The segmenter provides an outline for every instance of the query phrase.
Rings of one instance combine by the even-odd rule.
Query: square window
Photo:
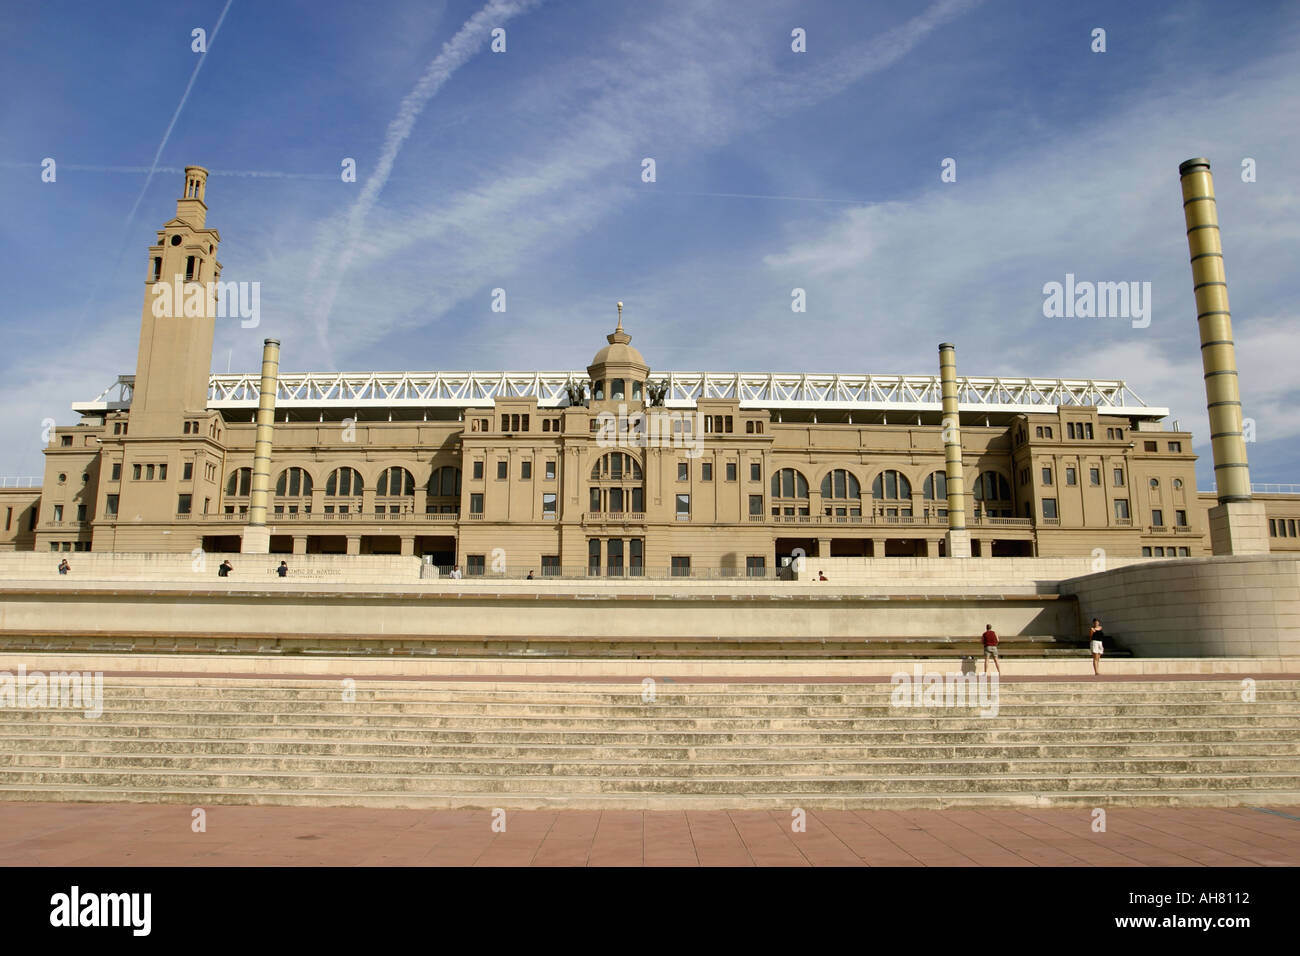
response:
[[[689,577],[691,572],[691,560],[689,556],[674,556],[670,558],[672,576],[684,576]]]
[[[1153,453],[1157,451],[1157,442],[1153,441],[1144,441],[1144,451],[1146,452]]]
[[[1043,517],[1046,519],[1058,519],[1057,504],[1057,499],[1053,498],[1043,498],[1042,503]]]
[[[1170,441],[1168,444],[1168,450],[1172,453],[1181,453],[1181,441]]]
[[[192,496],[189,494],[182,494],[178,496],[177,514],[190,514],[192,509]]]

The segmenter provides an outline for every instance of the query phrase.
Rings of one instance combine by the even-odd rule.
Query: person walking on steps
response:
[[[984,671],[987,675],[989,659],[992,659],[998,674],[1000,675],[1000,669],[998,643],[998,636],[992,629],[990,624],[986,624],[986,629],[982,636],[984,656]]]
[[[1090,648],[1095,676],[1099,676],[1099,664],[1104,651],[1104,632],[1099,619],[1094,618],[1091,623],[1089,634]]]

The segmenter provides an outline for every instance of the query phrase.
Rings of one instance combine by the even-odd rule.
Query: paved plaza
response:
[[[1300,808],[1154,809],[1107,808],[1104,832],[1094,832],[1091,809],[1003,809],[807,811],[805,831],[795,832],[790,811],[507,811],[503,833],[489,810],[428,811],[338,808],[206,807],[206,832],[192,832],[192,807],[121,804],[0,803],[0,865],[91,866],[1114,866],[1292,866],[1300,864]]]

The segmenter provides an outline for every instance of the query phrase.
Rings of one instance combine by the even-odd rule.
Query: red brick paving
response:
[[[426,811],[341,808],[206,807],[206,833],[191,831],[191,807],[128,804],[0,803],[0,866],[235,866],[239,865],[480,866],[1300,866],[1300,813],[1297,808],[1165,809],[1107,808],[1106,833],[1093,832],[1090,809],[1018,809],[807,811],[802,832],[795,832],[790,811],[506,811],[504,832],[494,831],[489,810]]]

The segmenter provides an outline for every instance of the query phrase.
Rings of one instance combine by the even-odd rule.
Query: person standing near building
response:
[[[1099,676],[1099,663],[1104,651],[1104,632],[1099,619],[1093,618],[1089,631],[1090,651],[1091,651],[1094,671],[1094,676]]]
[[[58,573],[61,575],[67,575],[70,571],[70,564],[65,557],[58,566]]]
[[[277,575],[282,579],[287,577],[288,571],[289,569],[286,561],[282,560],[276,570]]]
[[[219,576],[224,577],[228,577],[233,568],[233,566],[227,558],[221,564],[218,569]]]
[[[449,578],[458,580],[462,578],[462,575],[458,565],[454,565],[452,570],[449,575]]]
[[[999,640],[997,634],[992,629],[990,624],[986,624],[986,629],[982,636],[984,656],[984,670],[987,675],[989,658],[992,658],[997,671],[1000,676],[999,649],[998,650]]]

